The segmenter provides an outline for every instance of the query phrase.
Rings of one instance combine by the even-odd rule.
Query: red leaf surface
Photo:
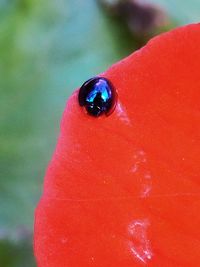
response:
[[[139,266],[160,267],[196,267],[200,265],[200,127],[200,24],[182,27],[152,39],[146,46],[113,66],[100,75],[109,79],[118,91],[118,102],[115,110],[110,116],[92,117],[86,114],[78,104],[77,91],[69,98],[62,120],[60,137],[54,154],[46,173],[43,195],[36,210],[35,225],[35,253],[39,267],[135,267]]]

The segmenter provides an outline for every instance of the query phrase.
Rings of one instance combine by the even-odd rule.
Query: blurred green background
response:
[[[94,0],[0,0],[0,121],[1,125],[0,132],[0,267],[30,267],[35,266],[32,250],[32,233],[34,210],[42,190],[42,182],[45,170],[54,148],[59,129],[59,121],[67,98],[74,89],[82,84],[85,80],[106,69],[113,63],[132,52],[138,45],[138,39],[127,30],[125,24],[121,24],[114,19]],[[154,0],[153,2],[159,4],[167,13],[170,21],[168,28],[193,22],[198,22],[200,15],[200,0]]]

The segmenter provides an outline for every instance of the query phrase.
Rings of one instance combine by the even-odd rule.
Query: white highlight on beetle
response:
[[[148,261],[152,259],[153,255],[152,249],[151,248],[150,241],[148,238],[148,228],[150,225],[149,221],[145,219],[140,219],[136,220],[133,220],[128,227],[128,233],[130,237],[130,241],[129,244],[130,250],[134,257],[141,262],[146,264]]]

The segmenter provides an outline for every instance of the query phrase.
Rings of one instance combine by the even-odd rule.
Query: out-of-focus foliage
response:
[[[4,239],[4,240],[1,241],[0,253],[1,265],[3,267],[34,267],[35,265],[34,261],[32,259],[32,248],[30,240],[25,240],[22,242],[15,242]]]
[[[172,18],[176,21],[177,25],[181,25],[191,23],[196,23],[200,21],[200,1],[198,0],[151,0],[151,1],[160,5],[164,8],[171,17]]]
[[[0,140],[0,267],[33,267],[34,263],[32,255],[31,240],[34,208],[41,193],[42,181],[45,169],[54,148],[59,129],[59,120],[67,98],[72,90],[77,87],[88,78],[104,70],[111,64],[128,54],[137,46],[136,42],[130,38],[125,30],[120,29],[118,24],[112,22],[96,3],[95,0],[89,0],[83,1],[75,0],[0,0],[0,121],[1,125]],[[183,0],[155,0],[163,5],[170,13],[178,24],[197,21],[200,10],[200,2],[196,0],[187,1]]]
[[[172,27],[173,27],[169,18],[164,9],[159,6],[151,1],[141,0],[98,0],[107,13],[116,20],[120,21],[122,27],[127,29],[130,35],[136,40],[138,40],[138,44],[141,46],[147,42],[151,37],[156,35]]]

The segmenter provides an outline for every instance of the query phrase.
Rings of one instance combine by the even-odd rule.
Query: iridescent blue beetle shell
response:
[[[111,83],[108,79],[101,77],[94,77],[85,82],[80,88],[78,98],[80,106],[86,107],[85,108],[88,114],[97,117],[103,114],[109,115],[113,111],[116,104],[117,99],[117,95],[116,91]]]

